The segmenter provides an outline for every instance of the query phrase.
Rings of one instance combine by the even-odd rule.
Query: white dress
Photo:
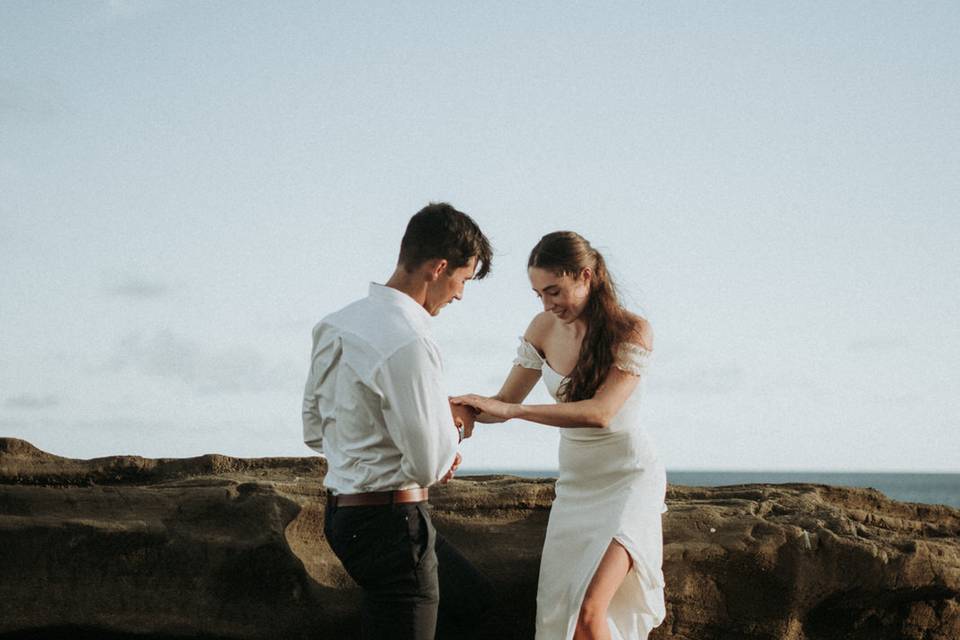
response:
[[[666,472],[640,423],[638,412],[642,393],[639,384],[607,428],[561,428],[558,478],[541,561],[537,599],[536,640],[571,640],[585,592],[611,540],[619,542],[632,557],[632,568],[614,596],[608,610],[608,623],[613,640],[643,640],[665,617],[661,515],[665,510]],[[545,385],[555,401],[564,377],[553,369],[529,342],[522,339],[514,365],[541,370]],[[644,374],[651,354],[635,344],[623,344],[617,355],[615,366],[634,375]]]

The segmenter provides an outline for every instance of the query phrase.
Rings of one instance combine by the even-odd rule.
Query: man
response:
[[[483,278],[490,270],[491,245],[473,220],[447,203],[427,205],[410,220],[402,240],[397,267],[385,286],[371,283],[368,296],[324,318],[313,330],[312,363],[304,394],[303,417],[305,443],[327,457],[325,535],[336,556],[364,592],[361,613],[363,638],[434,639],[437,623],[475,629],[482,622],[477,619],[490,600],[490,584],[433,527],[427,507],[428,486],[451,478],[459,463],[458,443],[474,429],[471,410],[450,406],[443,387],[440,353],[430,333],[429,319],[452,301],[461,299],[466,281]]]

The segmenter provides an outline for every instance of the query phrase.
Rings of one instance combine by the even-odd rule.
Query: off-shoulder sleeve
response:
[[[541,370],[544,362],[544,360],[533,345],[520,336],[520,345],[517,350],[517,357],[514,359],[513,364],[524,368]]]
[[[647,372],[652,355],[650,351],[636,344],[628,342],[620,344],[614,364],[617,368],[633,375],[640,376]]]

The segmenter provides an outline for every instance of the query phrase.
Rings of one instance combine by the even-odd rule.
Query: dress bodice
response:
[[[543,355],[528,341],[521,337],[514,364],[526,368],[541,370],[543,382],[554,401],[560,402],[558,394],[561,386],[566,377],[552,368]],[[651,351],[632,343],[622,343],[617,351],[614,366],[630,374],[642,377],[647,371],[651,357]],[[612,432],[620,431],[638,422],[634,419],[642,394],[641,387],[639,384],[615,418],[609,429]],[[576,435],[569,429],[563,429],[564,435],[572,436]],[[596,435],[600,435],[596,430],[590,429]]]
[[[543,382],[549,393],[555,401],[560,402],[558,394],[559,394],[559,389],[565,378],[566,377],[557,372],[548,364],[544,360],[544,365],[541,369]]]

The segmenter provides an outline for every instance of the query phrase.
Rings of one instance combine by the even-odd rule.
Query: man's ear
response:
[[[430,281],[436,281],[447,270],[448,264],[447,260],[442,258],[429,261],[427,265],[428,267],[428,275]]]

